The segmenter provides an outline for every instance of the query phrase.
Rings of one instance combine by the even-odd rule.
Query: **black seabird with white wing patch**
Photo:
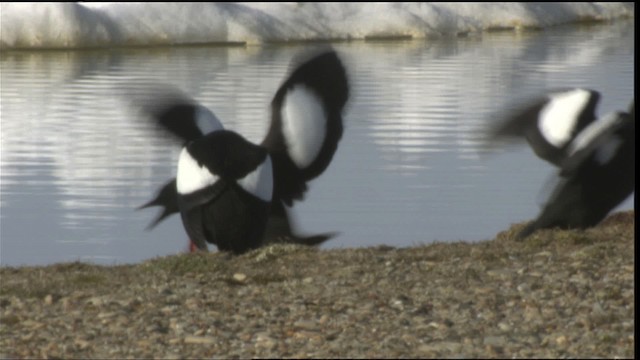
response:
[[[553,92],[529,104],[517,108],[491,132],[491,138],[506,136],[524,137],[538,156],[559,168],[555,187],[537,219],[525,227],[518,235],[517,239],[524,239],[538,229],[555,227],[584,229],[596,225],[615,207],[627,198],[635,190],[635,116],[633,102],[629,112],[614,112],[596,120],[595,109],[600,96],[595,90],[577,88]]]
[[[204,240],[217,244],[220,250],[228,250],[238,253],[260,246],[264,241],[264,232],[269,236],[268,242],[284,241],[316,246],[334,235],[326,234],[304,237],[292,234],[286,205],[291,206],[294,200],[301,200],[307,189],[307,182],[321,174],[332,160],[343,132],[342,113],[348,98],[348,82],[345,69],[336,53],[330,50],[303,61],[294,62],[293,72],[279,88],[272,102],[271,123],[266,137],[260,145],[251,144],[240,136],[215,125],[209,134],[201,130],[206,122],[196,115],[211,113],[188,98],[181,97],[164,97],[169,106],[152,104],[141,108],[158,124],[186,143],[180,157],[177,178],[169,181],[161,188],[154,199],[141,207],[162,206],[163,210],[150,226],[154,226],[168,216],[180,211],[187,232],[199,249],[207,249]]]
[[[558,227],[583,229],[597,225],[606,217],[608,213],[635,191],[635,120],[633,110],[631,113],[615,112],[599,120],[584,130],[574,142],[584,136],[583,141],[572,146],[569,155],[562,164],[559,175],[560,180],[536,220],[526,226],[518,235],[518,239],[524,239],[538,229]]]

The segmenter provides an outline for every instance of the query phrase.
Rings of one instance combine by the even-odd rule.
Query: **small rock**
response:
[[[506,332],[510,331],[511,330],[511,326],[508,324],[504,322],[500,322],[499,324],[498,322],[498,328],[503,331]]]
[[[98,320],[99,319],[105,319],[113,317],[118,314],[114,313],[116,312],[102,312],[97,315]]]
[[[485,336],[483,340],[483,344],[487,346],[499,347],[503,347],[506,343],[506,338],[503,336]]]
[[[86,300],[86,304],[92,305],[98,307],[103,305],[104,303],[104,301],[98,297],[92,297]]]
[[[547,257],[547,258],[552,256],[553,254],[549,251],[543,251],[538,253],[537,253],[532,256],[537,257]]]
[[[294,325],[295,327],[306,330],[314,330],[318,327],[317,326],[316,322],[308,320],[299,320],[294,323]]]
[[[242,273],[236,273],[233,275],[233,279],[236,281],[241,283],[246,281],[247,277],[247,275]]]
[[[160,309],[160,312],[164,313],[166,315],[170,314],[174,311],[174,307],[176,306],[169,305],[171,306],[166,306]]]
[[[184,339],[184,343],[187,344],[203,344],[205,345],[210,344],[214,344],[216,340],[212,337],[202,336],[186,336]]]
[[[566,346],[568,341],[566,337],[567,336],[561,335],[555,339],[556,344],[559,346]]]
[[[47,305],[49,305],[53,304],[53,296],[51,294],[47,294],[49,295],[46,295],[44,299],[44,303]]]
[[[186,299],[184,304],[188,309],[193,310],[200,308],[200,301],[196,298],[190,298]]]
[[[83,350],[88,348],[90,344],[89,341],[79,338],[78,338],[74,340],[74,345],[76,345],[79,349]]]
[[[141,340],[139,340],[136,342],[139,347],[147,348],[151,346],[151,342],[149,340],[145,339]]]
[[[532,271],[527,274],[527,275],[531,277],[535,277],[537,278],[542,277],[545,275],[541,272],[537,271]]]
[[[276,341],[272,338],[266,333],[259,333],[255,335],[256,340],[256,346],[268,349],[273,349],[276,345]]]
[[[530,322],[528,321],[540,320],[541,315],[539,310],[537,307],[533,306],[526,306],[524,310],[524,317],[525,321]]]
[[[428,322],[427,326],[433,328],[437,329],[441,327],[442,326],[438,323],[434,321],[433,321],[429,323]]]
[[[24,320],[21,325],[24,327],[26,327],[32,329],[39,329],[45,326],[45,324],[43,323],[31,320]]]
[[[66,311],[70,310],[72,302],[70,298],[69,297],[65,297],[59,300],[61,302],[62,306],[62,308]]]
[[[404,305],[401,299],[393,299],[390,304],[390,307],[397,310],[401,310],[401,312],[404,308]]]

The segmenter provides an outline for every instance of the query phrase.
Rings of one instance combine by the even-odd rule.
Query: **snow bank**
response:
[[[0,8],[0,49],[71,48],[125,46],[150,46],[207,43],[232,43],[255,44],[270,42],[333,40],[348,40],[374,38],[421,38],[431,36],[456,35],[493,29],[517,29],[530,27],[541,28],[571,22],[603,20],[634,16],[634,3],[407,3],[396,2],[392,3],[1,3]]]

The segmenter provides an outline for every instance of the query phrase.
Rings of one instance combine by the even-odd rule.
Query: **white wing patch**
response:
[[[327,115],[320,98],[310,89],[303,85],[297,85],[288,91],[285,97],[282,108],[282,128],[289,155],[297,166],[302,169],[308,166],[315,160],[323,145],[326,133]]]
[[[577,124],[578,118],[587,104],[591,94],[590,92],[583,89],[576,89],[569,91],[550,95],[550,101],[541,111],[538,126],[544,138],[551,144],[559,148],[565,145],[571,138],[571,133]]]
[[[271,161],[270,156],[267,155],[265,161],[261,164],[252,172],[248,174],[242,179],[238,180],[238,184],[246,191],[265,201],[269,202],[272,200],[273,184],[272,164]]]
[[[214,175],[204,166],[200,166],[197,162],[189,153],[186,147],[184,147],[180,155],[178,163],[177,179],[177,187],[178,193],[184,195],[189,194],[213,184],[218,180],[218,176]]]

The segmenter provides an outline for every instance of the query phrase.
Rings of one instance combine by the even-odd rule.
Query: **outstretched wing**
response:
[[[621,145],[630,126],[634,125],[633,121],[627,113],[619,112],[614,112],[605,116],[584,129],[574,141],[568,149],[568,155],[561,165],[561,170],[560,175],[564,177],[570,176],[580,168],[585,161],[596,161],[602,164],[609,162],[610,159],[615,156]]]
[[[169,85],[157,84],[147,85],[133,100],[134,105],[142,115],[165,132],[173,136],[178,140],[183,143],[195,140],[211,132],[224,129],[221,122],[209,109],[201,105],[179,90]]]
[[[272,116],[270,128],[262,144],[272,156],[274,171],[274,201],[280,200],[290,206],[294,200],[302,198],[307,188],[307,182],[321,174],[331,162],[343,133],[342,113],[349,96],[349,87],[345,68],[336,52],[330,49],[303,61],[293,61],[294,70],[277,91],[272,101]]]
[[[138,112],[153,125],[161,130],[163,134],[169,134],[181,145],[198,139],[212,132],[223,129],[221,122],[210,110],[201,105],[179,90],[171,86],[162,84],[145,84],[137,93],[132,95],[132,103]],[[169,216],[179,212],[177,201],[176,179],[172,178],[160,188],[153,199],[137,209],[141,209],[153,206],[159,206],[163,208],[159,215],[147,226],[147,230],[153,229],[159,223]]]
[[[545,94],[512,106],[507,110],[494,115],[498,119],[495,126],[488,131],[488,140],[492,141],[498,138],[507,138],[526,139],[537,156],[557,166],[562,162],[567,155],[567,148],[574,138],[586,127],[596,119],[595,108],[600,97],[599,93],[593,90],[577,88],[552,91]]]

